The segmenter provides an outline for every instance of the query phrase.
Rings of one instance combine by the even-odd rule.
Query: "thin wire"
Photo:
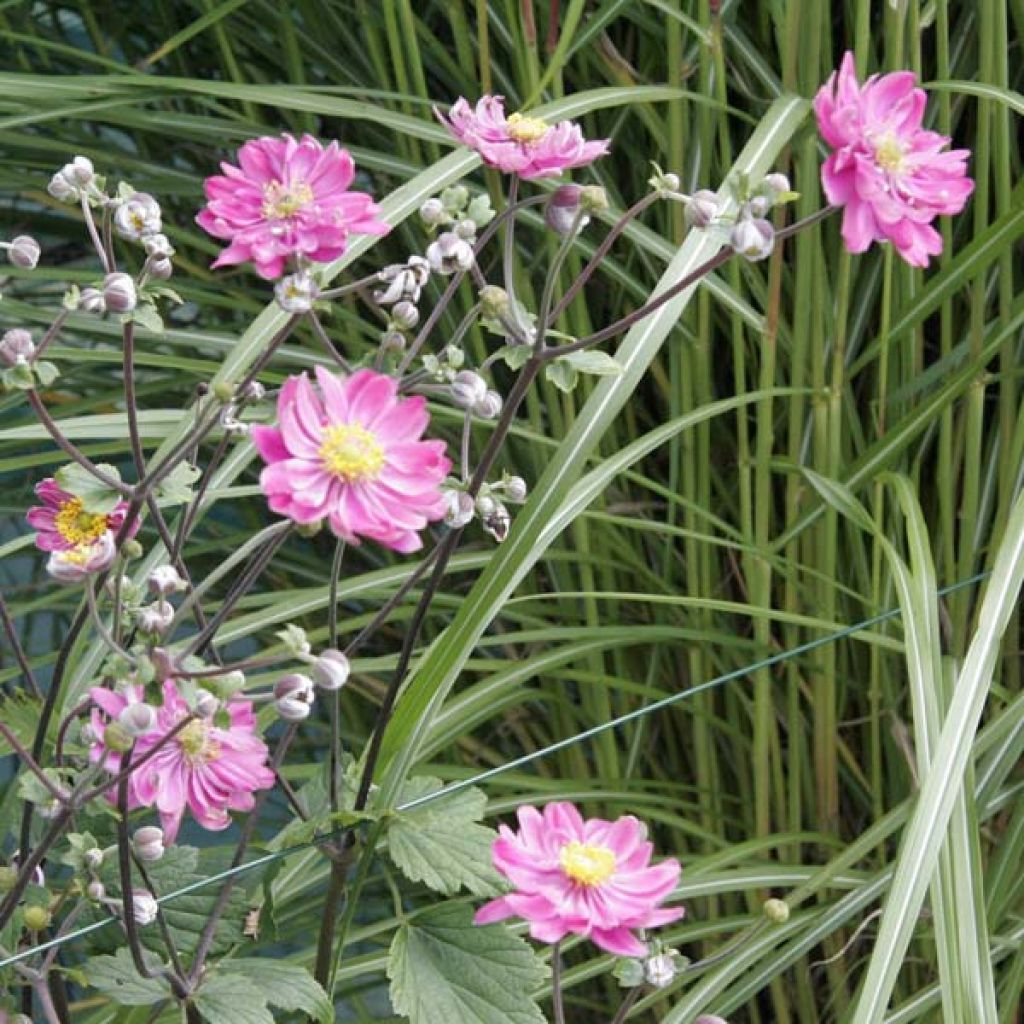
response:
[[[557,752],[739,678],[750,675],[900,616],[901,608],[893,608],[848,627],[770,656],[758,662],[723,674],[701,684],[668,696],[629,713],[607,721],[533,752],[402,804],[395,808],[396,813],[405,812],[453,794]],[[233,877],[327,842],[346,832],[348,827],[342,827],[301,844],[267,854],[192,883],[158,898],[157,902],[163,904]],[[118,917],[112,916],[82,927],[0,960],[1,969],[53,948],[88,935],[118,921]],[[937,596],[944,596],[979,583],[989,576],[988,571],[938,589]]]

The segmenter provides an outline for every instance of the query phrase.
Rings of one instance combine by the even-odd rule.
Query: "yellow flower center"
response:
[[[83,509],[81,500],[73,497],[61,504],[55,517],[55,524],[59,533],[69,544],[76,545],[89,544],[101,537],[109,529],[106,515],[86,513]]]
[[[562,848],[560,855],[560,865],[567,877],[585,886],[593,886],[604,882],[614,874],[616,866],[616,859],[613,851],[605,847],[585,844],[573,840]]]
[[[527,116],[517,112],[507,116],[507,126],[509,135],[517,141],[527,144],[539,142],[549,132],[549,126],[543,119]]]
[[[905,154],[900,142],[892,135],[888,134],[878,143],[875,149],[875,156],[877,164],[884,170],[890,173],[898,173],[903,169]]]
[[[304,182],[295,182],[287,185],[276,181],[265,185],[263,189],[264,198],[261,209],[263,216],[268,219],[280,219],[289,217],[314,200],[313,190]]]
[[[319,451],[324,466],[328,472],[351,483],[376,478],[385,464],[384,450],[374,435],[359,425],[339,424],[327,427],[324,432],[324,440]]]
[[[202,721],[193,721],[178,734],[177,741],[180,748],[188,761],[193,765],[203,764],[216,760],[220,755],[220,745],[209,736],[209,725]]]

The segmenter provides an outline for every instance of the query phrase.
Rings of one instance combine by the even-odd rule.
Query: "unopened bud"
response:
[[[506,289],[493,285],[486,285],[480,290],[479,295],[481,314],[487,319],[499,319],[511,313],[511,301]]]
[[[766,176],[762,182],[762,186],[770,192],[777,196],[781,194],[789,193],[791,189],[790,181],[786,175],[780,172],[775,172]]]
[[[419,210],[419,215],[424,224],[429,227],[435,227],[445,222],[448,218],[443,204],[439,198],[429,198],[421,206]]]
[[[474,371],[464,370],[456,374],[451,384],[451,394],[456,403],[464,409],[473,409],[485,399],[488,390],[485,380]]]
[[[131,739],[137,739],[152,732],[157,727],[157,714],[156,709],[149,705],[141,702],[136,702],[127,705],[118,715],[117,723]],[[105,730],[109,732],[111,725]]]
[[[143,826],[136,830],[132,839],[132,846],[137,857],[145,863],[152,863],[160,860],[165,853],[164,834],[161,828],[154,826]]]
[[[589,185],[582,188],[580,198],[580,204],[584,212],[590,214],[595,214],[603,212],[609,209],[610,203],[605,189],[600,186]]]
[[[774,229],[769,221],[762,219],[745,219],[738,222],[734,227],[730,236],[730,244],[737,253],[752,261],[757,261],[767,258],[771,253],[774,247]]]
[[[463,491],[452,488],[442,493],[447,504],[444,519],[445,525],[453,529],[465,526],[472,520],[475,512],[475,502],[471,495]]]
[[[566,236],[573,230],[580,230],[590,220],[581,210],[582,187],[570,184],[557,187],[545,204],[544,215],[546,225],[559,235]]]
[[[97,847],[93,847],[85,851],[82,857],[83,865],[90,870],[96,870],[102,865],[104,858],[103,850]]]
[[[90,313],[102,313],[106,311],[106,302],[103,293],[98,289],[91,287],[87,287],[80,292],[78,307],[82,311]]]
[[[317,686],[326,691],[335,691],[344,686],[350,676],[350,665],[349,660],[343,652],[335,649],[327,649],[320,654],[313,663],[311,670],[312,679]]]
[[[39,243],[29,235],[22,235],[14,238],[8,246],[8,258],[13,265],[23,269],[33,270],[38,262],[41,251]]]
[[[27,363],[31,361],[35,354],[36,348],[29,331],[21,328],[14,328],[5,332],[0,340],[0,362],[10,366]]]
[[[102,882],[98,880],[92,880],[86,887],[85,891],[87,898],[93,902],[99,903],[105,899],[106,895],[106,889]]]
[[[0,867],[0,892],[10,892],[15,886],[18,879],[18,872],[15,868],[5,865]]]
[[[174,566],[169,564],[165,564],[156,567],[150,571],[147,577],[147,585],[153,594],[164,596],[185,590],[187,585]]]
[[[61,172],[68,180],[79,186],[85,187],[93,183],[95,176],[94,166],[91,160],[84,156],[78,155],[70,163],[65,165]]]
[[[165,600],[160,600],[139,609],[136,615],[136,623],[139,629],[145,633],[159,635],[166,631],[173,622],[175,612],[173,606]]]
[[[441,194],[441,202],[444,209],[449,212],[454,213],[462,210],[467,204],[470,198],[468,189],[462,185],[455,185],[447,188]]]
[[[52,916],[49,910],[45,907],[36,905],[32,905],[25,908],[23,912],[23,921],[24,925],[29,931],[36,932],[42,931],[49,927],[52,921]]]
[[[133,538],[128,538],[121,545],[121,553],[127,560],[134,560],[140,558],[144,552],[144,548],[142,547],[141,543]]]
[[[483,419],[491,420],[496,418],[500,415],[503,403],[500,394],[493,390],[488,390],[481,400],[475,405],[472,410],[474,414]]]
[[[247,401],[256,402],[263,400],[266,394],[265,386],[258,381],[253,380],[244,387],[243,396]]]
[[[476,239],[477,226],[476,222],[470,218],[463,218],[457,222],[454,228],[455,233],[461,238],[468,242],[472,242]]]
[[[758,195],[751,198],[747,203],[745,208],[748,215],[754,218],[763,218],[769,211],[771,207],[771,200],[766,196],[762,195]]]
[[[293,673],[282,678],[274,687],[274,705],[280,717],[291,722],[300,722],[309,716],[315,697],[314,684],[308,676],[298,673]]]
[[[302,523],[295,526],[296,533],[301,537],[309,539],[316,536],[323,528],[324,521],[321,518],[308,523]]]
[[[217,712],[221,705],[221,701],[212,693],[208,690],[200,688],[196,691],[195,700],[195,711],[202,719],[211,719]]]
[[[709,1015],[705,1014],[697,1018],[694,1024],[728,1024],[728,1022],[722,1017],[715,1015]]]
[[[426,256],[432,270],[445,275],[450,275],[458,271],[468,270],[473,264],[475,259],[472,246],[453,232],[444,232],[426,249]]]
[[[674,951],[661,953],[648,957],[644,963],[644,973],[646,982],[656,988],[664,988],[671,984],[678,972],[677,955]]]
[[[131,276],[125,273],[117,272],[106,275],[103,284],[103,298],[108,310],[118,313],[127,313],[135,309],[137,302],[137,296],[134,282]]]
[[[166,259],[174,255],[175,251],[171,245],[167,236],[161,233],[154,233],[148,235],[143,238],[143,246],[148,257],[155,259]]]
[[[173,272],[173,262],[168,258],[161,258],[150,261],[149,270],[151,276],[160,280],[166,280],[172,276]]]
[[[706,228],[715,222],[720,212],[718,195],[711,191],[704,188],[695,192],[686,203],[685,212],[686,220],[691,226],[699,228]]]
[[[515,503],[521,503],[525,501],[528,493],[526,483],[521,476],[511,476],[505,482],[505,492],[507,499]]]
[[[788,904],[784,900],[776,898],[772,898],[765,901],[762,908],[764,916],[770,921],[775,924],[783,924],[788,921],[790,914],[790,909]]]
[[[391,312],[391,316],[396,326],[405,329],[410,329],[416,326],[420,319],[420,315],[416,306],[411,302],[407,300],[402,300],[394,305]]]
[[[381,349],[386,352],[402,352],[406,348],[407,340],[405,336],[401,331],[392,329],[382,332],[380,341]]]
[[[156,921],[158,914],[158,902],[149,890],[133,889],[133,916],[136,923],[141,926],[146,926]]]

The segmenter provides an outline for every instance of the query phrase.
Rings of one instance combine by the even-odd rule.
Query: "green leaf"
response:
[[[275,1024],[274,1019],[267,1007],[267,1001],[258,987],[254,985],[250,978],[219,971],[207,980],[193,997],[193,1003],[205,1020],[213,1024]]]
[[[387,969],[392,1003],[396,1011],[415,1024],[545,1024],[545,1018],[531,996],[545,980],[549,973],[527,942],[513,935],[503,925],[473,926],[470,908],[459,905],[448,905],[429,911],[399,929],[392,942]]]
[[[622,374],[622,367],[615,359],[605,352],[597,350],[581,350],[562,357],[560,361],[564,361],[570,364],[577,370],[582,373],[599,376],[616,376]]]
[[[59,368],[52,362],[45,360],[41,360],[33,363],[33,370],[40,384],[44,387],[49,387],[60,375]]]
[[[263,995],[267,1003],[286,1011],[301,1011],[312,1016],[323,1024],[330,1024],[334,1019],[333,1007],[324,990],[307,969],[297,964],[277,959],[259,958],[240,958],[223,961],[218,973],[224,976],[231,975],[243,978]]]
[[[173,469],[156,488],[156,497],[161,506],[170,506],[184,504],[190,501],[192,497],[192,485],[199,479],[201,472],[197,467],[185,462],[177,464]]]
[[[491,862],[491,848],[495,835],[494,831],[477,823],[484,815],[487,797],[477,788],[468,788],[448,797],[439,797],[420,807],[399,813],[391,820],[387,833],[387,847],[392,860],[402,873],[413,882],[422,882],[435,891],[452,895],[463,886],[478,896],[498,895],[504,887]],[[442,782],[436,778],[420,777],[409,781],[401,791],[400,803],[406,803],[441,790]]]
[[[127,315],[126,320],[132,321],[144,328],[156,333],[162,333],[164,329],[164,323],[162,318],[155,306],[149,303],[140,303],[131,313]]]
[[[508,367],[513,370],[521,369],[529,359],[532,353],[532,347],[528,345],[507,345],[500,350],[499,354]]]
[[[76,463],[71,463],[60,468],[54,475],[57,484],[63,489],[81,500],[83,511],[92,514],[106,514],[112,512],[121,498],[120,493],[97,478],[84,468]],[[107,464],[97,464],[96,468],[120,482],[120,473],[115,466]]]
[[[10,697],[0,699],[0,718],[21,744],[26,747],[31,747],[37,729],[41,711],[41,703],[23,691],[15,690]],[[5,737],[0,734],[0,757],[13,753]]]
[[[106,997],[124,1006],[148,1006],[170,997],[171,993],[167,982],[160,978],[145,979],[137,971],[127,948],[120,948],[114,955],[93,957],[86,962],[83,970],[89,984]],[[147,964],[159,965],[155,957],[146,957]]]
[[[548,381],[560,390],[567,393],[572,392],[578,383],[579,374],[577,369],[565,358],[560,358],[545,366],[545,376]]]

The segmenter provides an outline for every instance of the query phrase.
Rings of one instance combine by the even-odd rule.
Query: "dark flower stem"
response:
[[[552,978],[552,993],[554,1020],[556,1024],[565,1024],[565,1018],[562,985],[562,968],[560,942],[555,942],[552,946],[551,962]]]

